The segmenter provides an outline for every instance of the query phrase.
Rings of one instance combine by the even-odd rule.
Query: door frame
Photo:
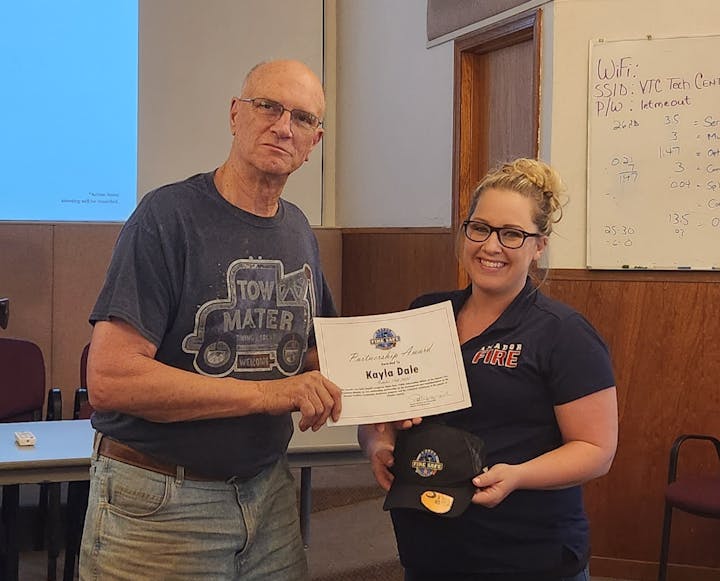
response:
[[[469,196],[474,186],[488,169],[487,152],[482,137],[487,125],[487,119],[491,113],[482,89],[488,82],[487,76],[483,77],[483,63],[479,57],[489,52],[531,40],[535,46],[533,66],[533,113],[534,155],[538,155],[539,133],[542,8],[523,14],[492,27],[458,38],[454,43],[454,93],[452,227],[456,231],[469,206]],[[470,134],[462,131],[462,127],[472,127]]]

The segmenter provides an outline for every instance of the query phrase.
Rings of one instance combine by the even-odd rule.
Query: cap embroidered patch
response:
[[[438,454],[434,450],[426,449],[420,452],[415,460],[412,461],[411,466],[415,469],[416,473],[422,477],[429,477],[435,475],[438,471],[443,469],[443,464],[440,462]]]
[[[453,497],[434,491],[426,491],[421,496],[421,503],[429,510],[437,514],[444,514],[450,511],[454,501]]]
[[[453,517],[462,514],[469,505],[475,489],[471,479],[483,471],[484,457],[484,444],[482,440],[470,432],[450,426],[429,422],[425,422],[408,430],[400,431],[397,436],[394,453],[393,482],[384,504],[384,509],[415,509],[447,517]]]

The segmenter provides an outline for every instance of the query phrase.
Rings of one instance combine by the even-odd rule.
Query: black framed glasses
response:
[[[238,98],[239,101],[251,104],[256,113],[271,122],[276,122],[287,110],[290,114],[291,124],[296,128],[305,131],[313,131],[321,124],[321,120],[313,114],[303,110],[297,109],[288,109],[278,102],[265,98]]]
[[[523,246],[526,239],[530,237],[542,237],[541,233],[529,233],[521,229],[505,227],[494,227],[481,221],[467,220],[462,223],[465,235],[468,239],[474,242],[486,242],[494,231],[495,232],[501,245],[510,249],[517,249]]]

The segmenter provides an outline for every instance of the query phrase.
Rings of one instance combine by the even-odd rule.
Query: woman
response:
[[[472,432],[484,440],[488,470],[472,479],[476,490],[469,508],[457,518],[445,518],[411,509],[392,509],[391,514],[406,581],[583,581],[588,580],[589,534],[580,485],[609,471],[617,443],[617,411],[615,382],[607,347],[592,326],[576,311],[543,295],[531,282],[529,272],[546,250],[553,224],[561,218],[561,181],[554,169],[539,161],[520,158],[487,175],[475,190],[468,216],[458,235],[457,254],[472,283],[465,290],[421,296],[412,303],[411,309],[451,299],[472,400],[472,408],[429,418]],[[359,437],[379,484],[387,491],[392,483],[393,448],[397,428],[410,428],[415,421],[360,427]]]

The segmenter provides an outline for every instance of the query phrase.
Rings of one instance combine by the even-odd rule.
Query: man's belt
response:
[[[181,475],[180,466],[160,461],[125,444],[101,434],[98,434],[100,441],[98,448],[98,453],[103,456],[137,467],[158,473],[170,476],[177,477]],[[196,473],[186,468],[184,470],[184,477],[187,480],[206,481],[217,481],[221,479],[210,477]]]

